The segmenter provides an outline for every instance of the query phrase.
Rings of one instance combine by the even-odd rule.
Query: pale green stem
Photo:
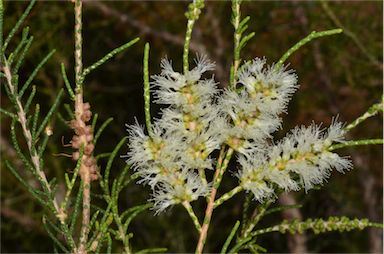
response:
[[[348,141],[344,143],[332,145],[328,150],[331,151],[342,148],[354,146],[367,145],[383,144],[384,139],[369,139],[365,140],[358,140]]]
[[[348,132],[349,131],[354,128],[362,122],[367,119],[377,114],[379,111],[383,111],[383,99],[382,102],[372,105],[366,112],[351,123],[344,128],[344,130]]]
[[[315,231],[317,230],[322,233],[328,231],[344,231],[347,226],[349,230],[353,229],[357,229],[361,230],[366,227],[370,227],[383,228],[383,224],[377,223],[367,222],[367,219],[359,220],[360,219],[349,220],[345,222],[341,221],[325,221],[321,219],[316,219],[318,220],[312,221],[295,222],[289,223],[284,223],[270,227],[254,231],[251,235],[253,237],[263,234],[271,232],[279,232],[284,233],[287,231],[293,233],[297,232],[299,233],[305,230],[311,229]],[[322,228],[320,230],[316,228]]]
[[[262,204],[261,208],[256,210],[255,211],[254,215],[252,217],[249,221],[249,223],[246,228],[242,234],[242,238],[247,238],[257,224],[264,215],[267,210],[267,208],[271,205],[273,201],[271,200],[270,200],[263,204]]]
[[[1,42],[0,47],[0,52],[1,50],[3,55],[5,51],[11,40],[18,30],[30,12],[36,1],[37,0],[33,0],[31,1],[30,1],[28,6],[12,29],[9,33],[7,37],[4,42],[4,46]],[[2,1],[1,2],[0,10],[1,12],[1,22],[3,22],[3,15],[4,9]],[[0,32],[2,32],[2,28],[1,30]]]
[[[228,200],[234,196],[236,194],[242,191],[244,189],[240,186],[238,186],[236,187],[230,191],[224,194],[218,199],[214,202],[214,208],[218,207],[219,206],[224,202]]]
[[[74,51],[75,57],[75,76],[76,88],[76,92],[80,91],[82,86],[82,70],[83,66],[82,61],[82,0],[75,0],[75,32],[74,30],[75,36],[75,53]]]
[[[232,8],[233,24],[235,32],[234,33],[234,62],[233,62],[231,78],[230,82],[231,88],[234,88],[237,75],[237,73],[240,63],[240,50],[239,45],[240,47],[241,33],[240,34],[238,30],[239,29],[240,19],[240,1],[238,0],[233,0],[232,3]]]
[[[240,225],[240,221],[237,221],[231,231],[224,244],[220,253],[221,254],[225,254],[227,250],[227,249],[231,242],[234,236]]]
[[[3,68],[7,82],[6,84],[8,87],[10,92],[15,99],[15,103],[18,119],[19,122],[22,128],[23,134],[26,141],[29,153],[34,167],[37,173],[48,192],[51,193],[51,187],[44,172],[42,167],[40,158],[37,153],[33,139],[31,131],[27,125],[27,119],[26,114],[24,108],[20,99],[17,95],[17,92],[13,83],[11,67],[9,65],[6,59],[4,59]],[[59,207],[58,201],[55,196],[52,201],[56,213],[56,217],[60,220],[61,224],[64,224],[66,215]]]
[[[75,100],[75,115],[77,121],[82,121],[80,118],[81,113],[83,110],[83,91],[82,87],[83,77],[82,49],[82,0],[75,0],[75,5],[74,9],[75,15],[75,74],[76,86],[75,93],[76,91]],[[87,252],[86,248],[88,240],[89,233],[90,213],[90,207],[91,199],[90,195],[91,191],[91,183],[90,174],[88,170],[87,166],[81,165],[80,171],[83,188],[82,220],[82,223],[80,231],[79,244],[78,248],[73,252],[81,254]]]
[[[247,193],[244,201],[242,215],[242,221],[241,232],[243,232],[248,221],[248,213],[250,205],[252,200],[253,194],[249,193]]]
[[[80,82],[82,83],[84,80],[85,76],[89,74],[92,71],[97,68],[104,63],[117,54],[132,46],[134,44],[139,41],[139,38],[136,38],[132,40],[113,50],[100,59],[96,62],[90,66],[84,69],[84,70],[82,73]]]
[[[74,186],[81,166],[84,151],[84,147],[83,144],[80,148],[79,153],[79,158],[78,160],[71,180],[69,180],[68,175],[68,174],[65,175],[66,181],[67,189],[64,200],[61,204],[61,210],[64,211],[68,208],[66,207],[70,197],[70,195]]]
[[[2,48],[3,44],[3,17],[4,11],[3,4],[3,0],[0,0],[0,48]],[[1,54],[0,57],[0,61],[3,61],[1,60],[3,56]],[[4,55],[4,50],[3,53]]]
[[[64,80],[64,83],[67,89],[69,96],[70,96],[71,100],[75,100],[75,95],[72,88],[70,83],[66,74],[64,63],[61,63],[61,68],[62,76]]]
[[[316,38],[342,33],[344,31],[341,29],[333,29],[331,30],[322,31],[318,32],[314,31],[312,32],[307,36],[303,39],[301,40],[288,50],[280,59],[277,63],[276,67],[279,68],[281,68],[283,64],[293,53],[306,44]]]
[[[197,217],[194,212],[192,207],[189,202],[185,201],[182,204],[187,211],[195,226],[196,229],[200,234],[201,230],[201,226]]]
[[[193,27],[196,21],[199,17],[201,10],[204,6],[204,0],[193,0],[193,1],[189,6],[189,11],[186,12],[186,16],[188,19],[184,45],[183,52],[183,70],[186,74],[189,70],[189,49],[193,28]]]
[[[143,70],[144,90],[144,103],[145,101],[144,107],[146,124],[147,130],[150,136],[153,136],[153,132],[151,126],[150,102],[150,93],[149,72],[149,52],[150,46],[148,42],[147,44],[146,42],[144,51]]]
[[[183,69],[184,73],[187,73],[189,70],[189,47],[191,39],[192,32],[195,21],[196,20],[188,20],[186,33],[184,46],[183,53]]]
[[[214,205],[216,194],[221,182],[223,175],[225,171],[228,166],[229,162],[232,157],[234,150],[231,148],[228,149],[224,159],[224,148],[222,148],[218,160],[214,177],[213,182],[213,186],[210,195],[206,210],[204,219],[200,234],[199,239],[195,253],[200,254],[202,253],[205,244],[210,223],[212,215],[214,209]]]

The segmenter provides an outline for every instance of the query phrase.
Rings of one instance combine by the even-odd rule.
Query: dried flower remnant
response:
[[[92,114],[89,103],[80,103],[75,112],[75,119],[71,120],[70,124],[71,128],[75,131],[75,135],[72,138],[71,145],[76,151],[72,153],[73,160],[79,160],[80,152],[81,147],[83,146],[83,151],[82,164],[80,170],[80,175],[83,177],[86,173],[89,174],[91,181],[94,181],[98,179],[98,174],[96,161],[92,154],[94,149],[93,138],[93,133],[91,125],[87,125],[91,118]]]

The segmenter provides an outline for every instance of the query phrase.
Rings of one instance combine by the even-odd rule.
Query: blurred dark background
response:
[[[300,88],[289,105],[289,114],[284,116],[283,130],[276,133],[276,138],[281,138],[290,129],[297,125],[323,122],[325,126],[329,125],[333,116],[339,115],[340,121],[351,122],[367,110],[369,106],[380,100],[382,95],[383,5],[381,1],[358,1],[330,2],[326,6],[317,1],[251,1],[242,3],[242,16],[250,15],[249,30],[257,33],[242,52],[243,59],[265,56],[270,64],[277,61],[286,50],[313,30],[326,30],[343,26],[346,33],[323,38],[308,44],[288,59],[290,66],[298,72]],[[182,49],[186,23],[184,15],[188,2],[174,1],[87,1],[83,7],[84,65],[88,66],[114,48],[138,36],[141,41],[89,75],[84,84],[86,101],[91,103],[92,111],[99,113],[99,123],[111,116],[115,119],[101,138],[95,153],[110,151],[126,133],[124,124],[132,124],[136,116],[139,123],[144,123],[142,90],[142,62],[144,43],[150,42],[150,74],[158,74],[160,60],[166,56],[173,61],[175,69],[181,71]],[[382,147],[378,145],[339,150],[341,154],[351,155],[355,168],[343,175],[334,171],[323,189],[286,195],[279,200],[280,204],[298,203],[303,205],[302,209],[268,216],[260,226],[273,225],[284,218],[309,218],[345,215],[349,217],[366,218],[376,222],[382,222],[383,208],[382,184],[383,174]],[[39,73],[33,83],[37,88],[37,101],[46,113],[59,88],[64,86],[60,71],[60,63],[64,62],[69,77],[73,82],[73,3],[65,1],[38,1],[26,22],[35,38],[34,42],[22,70],[20,79],[24,80],[46,53],[55,48],[56,53]],[[10,143],[8,117],[1,116],[1,252],[52,252],[52,243],[41,224],[43,210],[5,167],[4,159],[12,160],[16,165],[21,166]],[[229,77],[229,68],[232,60],[233,28],[230,22],[231,4],[227,1],[208,1],[194,29],[191,46],[191,55],[204,54],[217,63],[217,68],[214,74],[221,87],[225,87]],[[310,232],[297,237],[275,233],[268,234],[259,239],[259,243],[270,252],[336,252],[341,253],[382,252],[382,229],[367,229],[363,231],[315,235]],[[134,250],[152,247],[167,247],[170,252],[186,252],[194,250],[197,236],[189,217],[181,207],[175,207],[154,218],[152,211],[143,212],[132,224],[131,231],[135,234],[132,242]],[[244,195],[240,194],[215,211],[205,251],[218,252],[236,220],[240,218]],[[69,159],[54,154],[71,152],[61,145],[61,139],[68,143],[73,132],[57,117],[53,123],[54,132],[46,154],[47,175],[63,180],[63,174],[73,168],[75,164]],[[382,138],[382,116],[375,116],[360,125],[350,133],[348,139],[373,138]],[[121,197],[121,210],[145,202],[149,195],[148,188],[132,183]],[[25,1],[5,1],[5,35],[10,30],[27,5]],[[233,187],[236,181],[228,174],[224,180],[223,191]],[[8,109],[12,107],[3,92],[1,95],[1,107]],[[119,172],[125,162],[122,158],[114,167],[112,174]],[[63,106],[58,110],[66,120],[70,119]],[[152,105],[152,114],[157,115],[160,106]],[[196,209],[204,210],[204,203],[195,202]],[[63,103],[72,104],[67,95]],[[114,251],[119,252],[120,247],[117,242]],[[204,212],[197,212],[201,219]]]

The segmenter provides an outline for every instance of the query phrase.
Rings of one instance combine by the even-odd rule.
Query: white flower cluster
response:
[[[306,190],[311,189],[314,184],[321,184],[323,180],[330,176],[330,171],[334,168],[340,172],[350,169],[352,165],[349,160],[327,150],[333,142],[343,142],[342,124],[334,122],[328,129],[328,131],[320,130],[320,127],[313,124],[309,127],[297,127],[285,138],[275,145],[265,145],[261,152],[256,152],[252,158],[240,156],[239,161],[242,168],[237,174],[244,189],[252,191],[257,200],[261,200],[274,194],[273,184],[286,191],[293,190],[299,190],[302,185]]]
[[[157,103],[171,105],[162,111],[162,117],[155,122],[152,136],[145,135],[143,129],[137,125],[129,126],[130,138],[128,157],[128,162],[133,164],[143,178],[142,182],[150,185],[153,190],[153,199],[157,212],[161,211],[171,205],[183,202],[196,200],[200,196],[208,195],[209,185],[205,179],[204,169],[212,169],[212,161],[209,155],[221,145],[221,135],[217,134],[217,124],[218,112],[216,108],[212,108],[214,96],[218,93],[215,82],[211,79],[204,80],[200,77],[207,71],[213,69],[214,65],[203,57],[196,61],[198,66],[184,75],[174,71],[169,61],[163,60],[161,64],[162,70],[160,75],[154,76],[152,86],[157,89],[155,94]]]
[[[139,125],[129,126],[129,135],[130,139],[128,157],[128,163],[132,163],[143,179],[140,182],[150,185],[153,191],[153,200],[158,213],[171,205],[187,201],[192,201],[207,195],[210,187],[205,178],[205,169],[212,169],[213,162],[209,155],[225,143],[238,153],[238,161],[242,168],[236,173],[242,188],[253,193],[256,199],[260,201],[272,195],[277,187],[286,190],[299,190],[302,186],[307,190],[329,177],[330,171],[334,168],[341,172],[352,167],[349,160],[329,151],[332,142],[343,142],[343,133],[341,123],[334,122],[325,133],[315,126],[296,128],[285,138],[276,144],[271,144],[271,134],[281,127],[280,113],[285,112],[291,96],[297,88],[297,76],[293,71],[275,66],[266,66],[266,60],[257,58],[241,67],[239,71],[236,90],[227,89],[220,94],[213,79],[201,79],[204,73],[213,69],[214,65],[203,57],[196,61],[196,68],[184,74],[174,71],[170,62],[164,59],[161,64],[162,70],[161,74],[153,77],[152,87],[156,89],[156,103],[169,105],[162,113],[161,118],[155,121],[151,135],[147,136]]]
[[[270,138],[272,133],[279,128],[281,119],[278,115],[284,112],[287,104],[291,96],[296,89],[297,76],[291,71],[287,71],[283,68],[276,68],[275,66],[265,67],[266,60],[257,58],[250,63],[244,66],[239,73],[239,77],[238,84],[245,88],[239,92],[231,90],[226,90],[219,101],[220,108],[224,114],[229,116],[230,120],[229,126],[225,129],[226,143],[235,150],[247,156],[253,156],[254,152],[260,150],[260,146],[265,142],[266,138]]]

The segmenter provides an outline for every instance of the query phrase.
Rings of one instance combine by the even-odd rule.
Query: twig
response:
[[[378,112],[383,111],[383,98],[381,102],[373,105],[362,115],[355,120],[344,128],[344,130],[348,132],[349,131],[356,127],[358,125],[365,120],[377,114]]]
[[[231,231],[224,244],[220,253],[223,254],[225,254],[227,250],[227,249],[231,242],[234,236],[240,225],[240,221],[237,221]]]
[[[184,206],[192,220],[195,226],[196,229],[200,234],[201,230],[201,226],[197,217],[194,212],[192,207],[189,202],[185,201],[181,204]]]
[[[187,19],[188,19],[187,23],[187,27],[183,51],[183,70],[185,74],[189,71],[189,56],[190,42],[191,40],[193,27],[200,14],[201,10],[204,6],[204,0],[193,0],[193,1],[189,6],[189,10],[186,14]]]
[[[83,93],[82,84],[83,80],[82,59],[82,0],[75,0],[74,12],[75,14],[75,76],[76,84],[75,107],[75,120],[79,128],[85,128],[85,124],[82,118],[84,111]],[[91,183],[90,167],[86,163],[82,163],[80,167],[80,174],[82,182],[83,188],[83,195],[82,218],[82,224],[80,232],[79,246],[75,251],[75,253],[80,254],[88,253],[87,252],[86,248],[88,240],[90,217],[90,187],[91,189],[90,181]],[[81,143],[80,147],[83,146],[85,147],[87,143],[84,133],[79,138]],[[78,159],[83,161],[87,158],[84,154],[81,158]]]
[[[160,31],[154,30],[151,26],[145,25],[147,24],[141,22],[137,19],[135,19],[125,13],[119,12],[118,10],[111,8],[107,5],[102,2],[98,1],[85,1],[84,5],[97,9],[104,15],[110,17],[114,17],[118,19],[122,24],[127,24],[139,30],[141,34],[154,36],[172,44],[180,46],[184,46],[184,37],[172,34],[166,31]],[[206,50],[204,45],[194,42],[190,42],[190,49],[196,52],[202,52],[203,54],[207,54]]]
[[[238,0],[233,0],[232,3],[233,23],[234,29],[235,27],[234,38],[234,53],[233,72],[232,77],[230,83],[232,87],[233,89],[234,87],[238,69],[240,64],[240,52],[239,48],[241,37],[241,33],[238,32],[239,27],[240,23],[240,1]]]
[[[225,148],[223,147],[220,153],[218,160],[214,177],[213,182],[213,186],[210,195],[209,201],[206,208],[205,215],[197,246],[195,253],[201,254],[203,251],[211,218],[214,208],[214,204],[217,191],[222,179],[224,173],[234,152],[232,148],[229,148],[226,153],[224,152]]]
[[[293,46],[281,57],[277,63],[276,67],[279,68],[283,65],[283,64],[293,53],[306,44],[314,39],[321,37],[328,36],[341,33],[344,30],[340,29],[331,29],[333,30],[319,31],[321,32],[314,31],[312,32],[307,36],[303,39],[301,40]]]
[[[82,61],[82,0],[75,0],[75,28],[74,26],[75,32],[74,30],[75,36],[75,53],[74,51],[75,57],[75,72],[76,92],[78,93],[81,87],[82,83],[82,70],[83,66]]]
[[[255,209],[251,218],[249,221],[248,225],[245,228],[241,235],[240,239],[244,239],[248,237],[254,228],[260,220],[264,215],[267,210],[268,207],[272,204],[273,200],[269,200],[264,203],[264,205],[263,203],[259,209],[257,208]]]
[[[27,125],[27,121],[25,112],[20,100],[15,89],[12,79],[12,73],[7,61],[4,58],[3,69],[7,82],[8,89],[13,96],[16,104],[17,110],[17,114],[20,124],[22,128],[23,134],[26,140],[31,159],[34,167],[37,173],[45,187],[50,193],[52,192],[51,187],[47,180],[47,178],[44,172],[41,167],[40,160],[34,145],[31,132]],[[52,200],[56,215],[59,220],[63,224],[66,216],[60,209],[56,197]]]
[[[383,144],[384,140],[382,139],[368,139],[366,140],[357,140],[349,141],[339,144],[332,145],[329,149],[329,151],[331,151],[342,148],[346,147],[355,146],[366,145]]]
[[[219,206],[223,203],[231,198],[238,193],[244,189],[240,186],[238,186],[236,187],[230,191],[224,194],[218,199],[214,202],[214,208],[218,207]]]
[[[147,130],[150,136],[152,136],[151,118],[150,107],[150,93],[149,72],[149,66],[148,68],[149,62],[149,53],[150,47],[149,43],[146,43],[145,46],[144,53],[143,66],[144,96],[145,105],[144,107],[145,113],[145,117]]]

